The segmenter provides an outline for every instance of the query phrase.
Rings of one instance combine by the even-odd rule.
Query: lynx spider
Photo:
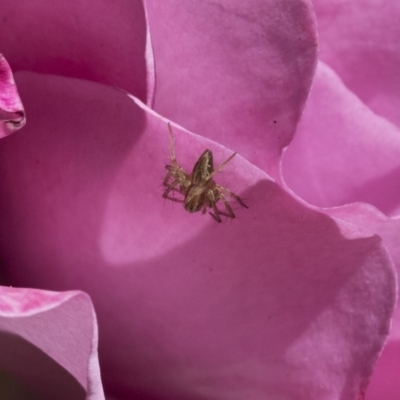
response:
[[[216,183],[213,178],[219,172],[229,163],[236,154],[234,153],[214,170],[213,163],[213,155],[211,150],[206,149],[195,164],[193,170],[190,174],[186,173],[176,160],[175,151],[175,137],[169,122],[168,127],[170,134],[170,164],[165,166],[168,172],[163,182],[163,186],[166,188],[163,194],[163,198],[179,202],[183,202],[185,210],[192,213],[197,212],[201,210],[203,214],[210,210],[209,214],[213,217],[216,222],[222,222],[221,216],[225,216],[233,219],[235,215],[226,197],[231,197],[239,203],[244,208],[248,208],[241,198],[226,188]],[[184,197],[183,201],[174,197],[169,196],[171,192],[180,192]],[[219,200],[224,204],[225,210],[222,210],[217,207]]]

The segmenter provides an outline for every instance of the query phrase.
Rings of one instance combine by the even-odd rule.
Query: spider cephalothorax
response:
[[[222,222],[221,215],[231,218],[235,218],[232,208],[228,202],[227,197],[231,197],[237,201],[242,207],[248,208],[241,198],[226,188],[216,183],[213,179],[216,174],[223,169],[236,154],[235,152],[225,161],[215,169],[213,166],[213,156],[211,150],[205,150],[196,163],[191,174],[186,173],[181,166],[177,163],[175,155],[175,139],[170,124],[168,124],[170,135],[170,164],[165,166],[168,171],[163,183],[166,189],[162,197],[175,201],[183,201],[170,196],[169,195],[172,191],[181,193],[184,197],[183,202],[186,210],[193,213],[201,210],[203,214],[210,209],[210,215],[218,222]],[[218,209],[217,204],[220,200],[225,206],[224,210]]]

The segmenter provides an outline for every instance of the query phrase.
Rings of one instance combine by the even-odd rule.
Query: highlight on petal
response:
[[[375,362],[387,336],[395,299],[395,278],[392,263],[379,238],[303,205],[261,171],[237,155],[218,177],[218,181],[243,197],[250,208],[237,211],[237,219],[216,226],[208,215],[190,214],[178,203],[162,199],[162,186],[169,150],[169,138],[166,121],[140,103],[115,90],[88,82],[33,74],[20,74],[17,79],[31,117],[28,135],[15,135],[0,144],[0,203],[0,258],[9,283],[63,289],[78,288],[89,293],[96,307],[101,335],[100,350],[104,382],[108,395],[118,398],[175,398],[239,399],[294,398],[300,400],[353,399],[364,392]],[[226,159],[232,151],[174,125],[177,159],[184,168],[190,168],[205,148],[213,150],[215,162]]]
[[[352,91],[375,112],[396,124],[400,129],[400,81],[399,77],[400,63],[400,51],[399,47],[400,29],[400,2],[394,0],[390,1],[380,0],[354,0],[350,1],[336,0],[313,0],[317,17],[320,43],[320,58],[337,72],[348,88]]]
[[[8,135],[24,126],[25,122],[25,113],[15,84],[10,66],[2,54],[0,54],[0,138]]]
[[[322,207],[331,207],[354,202],[364,202],[372,204],[387,215],[392,216],[400,213],[399,183],[400,179],[400,130],[393,124],[375,114],[344,86],[339,77],[325,64],[319,63],[315,81],[305,110],[294,139],[286,151],[282,161],[283,176],[288,186],[302,198],[312,204]]]
[[[50,2],[46,0],[20,0],[17,8],[13,0],[5,0],[1,2],[0,49],[6,56],[15,71],[25,70],[85,79],[118,87],[131,92],[145,102],[148,95],[147,90],[154,86],[153,78],[147,70],[152,65],[146,65],[151,48],[146,48],[146,20],[142,0],[124,0],[114,3],[107,0],[97,0],[94,4],[85,0]]]
[[[282,150],[291,141],[308,95],[315,68],[317,45],[316,30],[313,10],[308,0],[271,0],[231,1],[183,2],[179,0],[154,1],[146,0],[155,61],[156,85],[154,108],[157,112],[191,130],[234,149],[255,165],[262,168],[275,178],[279,178],[279,172],[276,168]]]
[[[56,398],[68,400],[73,399],[100,400],[104,399],[97,356],[97,325],[93,307],[89,298],[86,294],[77,291],[63,292],[51,292],[42,290],[4,287],[0,287],[0,346],[1,350],[0,369],[4,371],[21,385],[35,398],[43,400]]]

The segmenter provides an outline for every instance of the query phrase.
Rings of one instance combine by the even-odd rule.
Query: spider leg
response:
[[[222,163],[215,169],[214,170],[210,175],[209,179],[210,179],[225,167],[232,159],[237,153],[235,152]]]
[[[170,158],[172,162],[175,161],[176,161],[175,150],[175,142],[176,140],[174,135],[172,129],[170,122],[167,123],[170,134]]]
[[[175,197],[175,193],[180,194],[180,195],[184,194],[181,187],[177,185],[178,186],[173,187],[165,198],[168,199],[174,199]],[[169,186],[170,185],[166,186],[169,187]],[[182,202],[184,201],[183,199]]]
[[[168,194],[179,184],[179,180],[177,177],[168,187],[163,194],[163,198],[168,198]]]
[[[217,185],[217,188],[222,196],[226,199],[223,195],[223,193],[227,194],[228,195],[237,201],[242,207],[247,209],[249,208],[243,201],[240,197],[226,188],[219,185]]]
[[[163,182],[163,186],[169,188],[172,184],[173,190],[174,190],[180,193],[184,193],[184,190],[190,186],[190,180],[188,176],[184,170],[175,162],[177,161],[172,161],[172,165],[166,165],[165,168],[169,171],[166,176]],[[180,189],[174,189],[179,183]],[[169,182],[172,180],[172,183]]]
[[[207,209],[212,208],[214,212],[209,212],[209,213],[216,222],[221,223],[222,221],[221,217],[220,216],[220,211],[217,207],[216,204],[218,200],[218,198],[216,198],[214,190],[214,186],[212,186],[208,189],[207,193],[208,197],[207,203],[203,205],[202,211],[203,215],[207,210]]]
[[[163,182],[163,186],[168,187],[169,185],[169,181],[173,175],[173,173],[170,169],[170,172],[168,172]],[[165,167],[168,169],[167,167],[170,167],[168,166]]]
[[[235,218],[235,215],[228,202],[224,203],[228,212],[223,211],[217,208],[216,204],[212,207],[214,211],[214,213],[210,211],[209,214],[218,222],[222,222],[221,218],[220,217],[221,215],[231,219]],[[219,221],[216,216],[218,212]]]
[[[229,203],[225,197],[221,192],[219,196],[219,197],[224,204],[225,208],[227,212],[227,213],[220,211],[220,213],[230,218],[235,218],[235,215]]]
[[[176,202],[180,203],[184,203],[184,199],[180,199],[173,197],[167,195],[165,198],[166,199]]]
[[[218,222],[222,222],[221,215],[232,218],[236,217],[235,216],[231,208],[221,192],[219,191],[218,187],[214,186],[208,190],[208,207],[213,209],[213,212],[208,213]],[[218,202],[220,198],[224,203],[226,207],[228,213],[225,212],[221,210],[217,207],[217,202]],[[205,207],[206,209],[206,204],[203,208],[203,211]]]
[[[214,214],[213,212],[209,212],[209,214],[213,217],[216,222],[221,223],[222,221],[221,217],[220,216],[221,212],[218,209],[215,202],[213,202],[211,207],[213,208]]]

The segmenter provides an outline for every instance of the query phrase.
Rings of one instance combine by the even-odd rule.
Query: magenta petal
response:
[[[330,65],[339,75],[347,86],[369,106],[372,110],[394,122],[400,129],[400,81],[399,77],[400,65],[400,48],[399,44],[400,36],[400,2],[396,0],[353,0],[349,1],[337,0],[313,0],[317,17],[320,42],[320,56],[322,60]]]
[[[315,81],[304,113],[295,137],[283,158],[283,176],[289,187],[309,203],[323,207],[330,207],[359,201],[372,204],[388,215],[397,215],[400,211],[399,183],[400,179],[400,130],[393,124],[375,114],[345,87],[337,75],[325,64],[319,63]]]
[[[400,285],[400,250],[399,246],[400,228],[400,218],[388,218],[369,205],[365,204],[351,204],[346,206],[334,208],[329,210],[329,214],[338,218],[352,223],[367,231],[380,235],[389,251],[397,270],[398,288]],[[397,400],[400,392],[400,383],[397,377],[398,372],[400,369],[400,304],[397,303],[389,336],[388,341],[378,362],[367,391],[367,400]]]
[[[400,389],[400,385],[398,377],[398,373],[400,370],[400,339],[395,340],[389,340],[386,344],[374,370],[366,395],[365,400],[398,400]]]
[[[288,145],[293,135],[307,97],[314,72],[316,59],[316,36],[314,16],[309,2],[305,0],[272,1],[252,0],[245,3],[239,0],[196,2],[173,0],[159,1],[147,0],[150,29],[155,59],[156,83],[154,110],[189,129],[238,151],[252,163],[277,176],[276,167],[282,148]]]
[[[376,234],[382,237],[383,241],[389,252],[396,268],[398,272],[398,278],[400,278],[400,249],[399,245],[400,231],[400,217],[389,218],[382,214],[373,207],[367,204],[350,204],[342,207],[338,207],[327,210],[328,214],[334,217],[351,223],[372,234]],[[391,337],[400,340],[400,307],[398,306],[394,318],[393,325],[391,331]],[[400,286],[400,282],[399,280],[398,286]]]
[[[97,356],[97,325],[92,303],[87,295],[77,291],[60,293],[31,289],[0,287],[0,345],[1,349],[0,368],[15,377],[40,399],[73,399],[100,400],[104,399]]]
[[[0,49],[8,59],[14,71],[21,70],[28,70],[91,80],[119,87],[133,93],[145,102],[147,98],[147,88],[151,89],[154,85],[150,64],[148,74],[146,62],[146,21],[142,0],[125,0],[114,3],[107,0],[98,0],[94,3],[83,0],[66,1],[28,0],[19,0],[17,8],[13,0],[3,0],[1,4]]]
[[[0,138],[8,135],[24,126],[25,122],[26,122],[24,109],[18,93],[10,67],[5,58],[0,53]]]
[[[3,269],[10,283],[63,290],[73,287],[87,291],[93,300],[99,319],[102,370],[107,394],[123,399],[259,399],[293,398],[297,400],[352,399],[364,391],[376,359],[387,335],[395,300],[395,278],[391,262],[378,237],[362,233],[352,225],[343,223],[306,207],[287,194],[263,172],[237,155],[217,179],[244,197],[250,209],[234,208],[238,218],[216,226],[208,215],[189,214],[180,204],[162,200],[162,181],[168,156],[168,132],[165,120],[136,101],[115,90],[88,82],[22,73],[17,80],[28,111],[32,117],[26,135],[14,135],[0,142],[0,179],[3,183],[0,194],[0,253]],[[206,146],[213,150],[216,163],[227,158],[232,151],[175,127],[178,160],[186,168],[194,163]]]

